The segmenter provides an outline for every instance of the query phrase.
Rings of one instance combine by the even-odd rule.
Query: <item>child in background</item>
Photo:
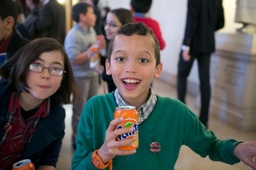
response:
[[[104,26],[106,38],[110,41],[116,34],[122,25],[129,23],[134,23],[134,19],[132,15],[131,11],[128,10],[123,8],[117,8],[119,9],[115,9],[109,12],[108,12],[105,23],[105,28]],[[103,80],[107,82],[108,88],[108,92],[111,92],[115,90],[116,89],[116,85],[114,83],[111,75],[108,75],[107,76],[105,67],[103,72],[102,75]],[[103,58],[102,56],[102,63],[104,63],[104,67],[105,65],[106,58]]]
[[[74,102],[77,98],[78,92],[69,60],[64,50],[62,45],[53,39],[47,38],[33,40],[25,46],[3,65],[0,70],[0,74],[5,80],[0,83],[0,134],[0,151],[1,169],[6,170],[12,169],[12,165],[16,162],[23,159],[30,159],[34,164],[37,170],[54,170],[58,159],[64,135],[65,121],[65,111],[62,105]]]
[[[160,48],[162,51],[165,47],[165,42],[162,36],[162,35],[159,23],[155,20],[151,18],[146,16],[146,14],[150,9],[152,4],[152,0],[131,0],[131,4],[130,2],[131,7],[131,11],[132,11],[134,16],[135,22],[142,22],[148,26],[148,27],[152,29],[153,32],[158,40],[160,44]]]
[[[255,170],[256,166],[252,159],[256,156],[256,141],[250,142],[238,142],[232,139],[228,140],[223,140],[217,139],[213,132],[207,130],[203,124],[198,120],[197,116],[178,100],[160,96],[155,94],[151,89],[150,84],[154,77],[158,78],[162,70],[162,64],[160,60],[160,45],[152,31],[142,23],[128,24],[121,27],[114,39],[110,42],[108,54],[108,61],[106,64],[107,74],[111,74],[116,85],[117,89],[112,93],[99,95],[92,98],[85,104],[78,127],[77,141],[77,148],[73,156],[72,163],[72,170],[89,170],[111,168],[120,170],[125,169],[133,170],[150,169],[157,170],[173,169],[177,160],[181,146],[186,145],[199,155],[203,157],[209,156],[212,160],[224,162],[230,164],[236,163],[240,160]],[[114,119],[113,114],[117,106],[126,106],[131,105],[135,106],[139,116],[139,147],[135,150],[124,151],[118,148],[136,141],[136,136],[123,141],[115,141],[118,135],[125,135],[132,134],[133,128],[128,128],[116,129],[116,126],[124,122],[123,118]]]
[[[22,47],[29,42],[25,39],[15,30],[16,19],[17,21],[18,16],[18,12],[15,3],[11,0],[1,0],[0,3],[0,56],[0,67],[4,62],[5,60],[10,58]]]
[[[96,17],[93,10],[92,6],[86,3],[80,2],[73,6],[72,11],[72,19],[77,22],[72,29],[68,33],[65,40],[64,46],[71,63],[73,70],[76,82],[77,83],[80,95],[79,100],[73,105],[72,126],[73,133],[72,136],[72,145],[75,150],[75,141],[77,132],[77,128],[83,106],[87,101],[89,99],[97,94],[98,94],[98,88],[99,82],[98,77],[98,73],[93,70],[90,66],[90,59],[94,56],[92,52],[93,45],[98,44],[98,50],[105,48],[105,38],[99,38],[96,41],[96,33],[93,27],[95,25]]]

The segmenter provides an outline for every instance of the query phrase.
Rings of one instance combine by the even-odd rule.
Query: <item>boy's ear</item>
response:
[[[106,73],[107,75],[111,75],[112,74],[110,68],[110,62],[109,64],[108,59],[105,60]]]
[[[4,19],[4,27],[7,29],[12,29],[14,27],[15,21],[13,17],[9,16],[8,17]]]
[[[162,63],[159,63],[157,67],[155,69],[154,78],[159,78],[162,71],[162,67],[163,67]]]
[[[85,15],[86,14],[80,13],[79,16],[79,21],[83,20],[82,19]]]

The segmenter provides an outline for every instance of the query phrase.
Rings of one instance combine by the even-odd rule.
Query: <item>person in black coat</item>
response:
[[[26,39],[31,40],[31,38],[30,34],[25,26],[23,22],[23,19],[22,19],[24,15],[22,6],[20,1],[18,0],[14,1],[15,4],[18,12],[18,19],[17,17],[15,28],[18,33],[21,34],[22,37]]]
[[[104,34],[102,32],[102,18],[100,10],[97,5],[98,5],[99,0],[89,0],[88,3],[93,7],[95,15],[97,16],[94,28],[97,34],[98,35]]]
[[[198,64],[200,84],[201,102],[201,107],[199,119],[207,128],[208,125],[208,117],[210,98],[211,95],[209,70],[210,66],[210,59],[211,53],[215,51],[215,39],[214,35],[215,31],[216,31],[224,26],[224,13],[222,4],[222,0],[210,0],[212,1],[204,0],[188,0],[188,4],[186,24],[184,37],[178,64],[178,99],[184,103],[185,103],[185,99],[187,83],[187,78],[189,74],[194,61],[196,59],[198,60]]]
[[[38,20],[36,20],[36,30],[38,33],[40,38],[41,37],[47,37],[57,39],[63,46],[66,34],[66,20],[64,7],[55,0],[43,0],[43,6],[41,11],[40,12]]]
[[[40,7],[39,9],[40,1],[41,0],[26,0],[26,4],[27,8],[31,9],[30,10],[30,12],[27,16],[25,20],[24,24],[30,34],[31,38],[31,39],[35,39],[35,38],[39,37],[37,31],[36,32],[36,27],[35,23],[38,19],[39,17],[39,13]]]

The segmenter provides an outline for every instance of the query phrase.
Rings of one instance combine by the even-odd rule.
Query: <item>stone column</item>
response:
[[[216,53],[213,54],[211,60],[211,78],[212,98],[211,103],[210,114],[217,117],[222,121],[226,122],[230,124],[236,128],[242,131],[249,131],[256,130],[256,35],[251,34],[235,33],[216,33]]]

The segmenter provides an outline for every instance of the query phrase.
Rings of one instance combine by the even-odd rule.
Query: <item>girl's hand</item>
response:
[[[109,126],[106,132],[106,137],[104,142],[100,149],[98,150],[98,154],[102,159],[103,162],[106,163],[117,155],[128,155],[133,154],[137,151],[135,149],[130,151],[120,150],[119,147],[127,145],[135,141],[137,137],[135,137],[128,139],[124,141],[116,141],[117,136],[122,134],[132,132],[133,130],[133,128],[131,127],[129,128],[115,129],[117,125],[121,124],[124,120],[123,118],[118,118],[111,121]]]

